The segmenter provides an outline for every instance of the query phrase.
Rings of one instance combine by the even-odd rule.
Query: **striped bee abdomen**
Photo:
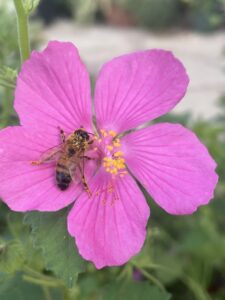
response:
[[[61,164],[58,163],[57,165],[56,172],[56,181],[57,185],[61,191],[66,190],[69,186],[72,180],[72,179],[70,175],[69,169],[65,166]]]

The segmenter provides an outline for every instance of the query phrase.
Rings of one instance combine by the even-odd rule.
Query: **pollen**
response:
[[[121,147],[121,144],[116,142],[113,142],[113,146],[116,147]]]
[[[113,138],[114,137],[117,135],[115,131],[111,130],[109,132],[109,136],[110,134]]]
[[[122,152],[121,147],[121,143],[119,138],[113,139],[117,134],[117,133],[111,130],[108,131],[101,129],[101,134],[102,136],[99,142],[100,143],[102,144],[103,150],[104,155],[102,164],[106,172],[111,174],[114,177],[118,175],[121,177],[125,176],[125,174],[127,174],[124,156],[123,150]]]
[[[113,141],[113,146],[115,147],[119,147],[117,148],[121,147],[121,144],[119,139],[118,138]]]
[[[107,145],[106,148],[110,151],[114,150],[113,149],[113,146],[111,145]]]
[[[120,157],[124,154],[123,153],[122,151],[118,151],[113,154],[115,157]]]
[[[106,130],[102,129],[100,131],[103,137],[107,137],[108,133]]]

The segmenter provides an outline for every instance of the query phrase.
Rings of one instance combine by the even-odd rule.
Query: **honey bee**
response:
[[[59,146],[53,148],[43,154],[41,158],[37,161],[32,162],[33,165],[39,165],[49,161],[56,160],[56,169],[55,176],[56,184],[60,190],[64,191],[68,188],[73,179],[75,170],[78,169],[81,175],[81,181],[83,185],[85,190],[90,197],[91,194],[84,173],[84,159],[93,159],[83,154],[90,148],[90,145],[95,141],[90,139],[90,135],[87,131],[82,128],[76,130],[67,137],[65,135],[64,131],[59,127],[62,144]]]

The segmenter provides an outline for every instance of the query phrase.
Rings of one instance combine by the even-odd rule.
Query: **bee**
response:
[[[42,157],[37,161],[33,161],[31,165],[39,165],[44,163],[48,161],[56,160],[56,165],[55,178],[57,187],[62,191],[66,190],[70,185],[73,179],[74,175],[76,169],[78,169],[81,175],[81,181],[83,185],[85,190],[90,197],[91,194],[84,173],[84,159],[93,159],[83,154],[90,148],[90,145],[95,141],[90,139],[90,133],[89,133],[81,127],[66,137],[64,131],[59,128],[62,142],[60,146],[54,147],[42,155]]]

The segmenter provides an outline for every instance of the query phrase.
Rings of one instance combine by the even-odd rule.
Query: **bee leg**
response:
[[[83,185],[84,189],[87,193],[90,198],[92,195],[91,191],[88,186],[86,179],[84,175],[84,170],[82,170],[82,168],[80,166],[79,164],[78,166],[81,173],[81,181]]]
[[[89,188],[85,178],[83,175],[81,179],[84,187],[84,188],[90,198],[92,195],[92,194]]]
[[[52,158],[57,154],[55,153],[54,153],[50,155],[41,159],[36,161],[32,161],[31,164],[32,165],[40,165],[51,160],[52,160]]]
[[[58,126],[58,128],[60,132],[60,136],[62,143],[66,143],[65,142],[66,139],[64,130],[62,129]]]
[[[87,143],[89,144],[93,144],[94,140],[91,140]]]
[[[93,160],[96,159],[91,157],[85,156],[82,156],[78,158],[81,158],[89,160]]]
[[[55,160],[57,156],[60,152],[60,149],[58,148],[54,149],[50,149],[50,151],[48,150],[42,154],[39,160],[35,161],[31,161],[31,165],[40,165],[46,162],[49,162]]]

